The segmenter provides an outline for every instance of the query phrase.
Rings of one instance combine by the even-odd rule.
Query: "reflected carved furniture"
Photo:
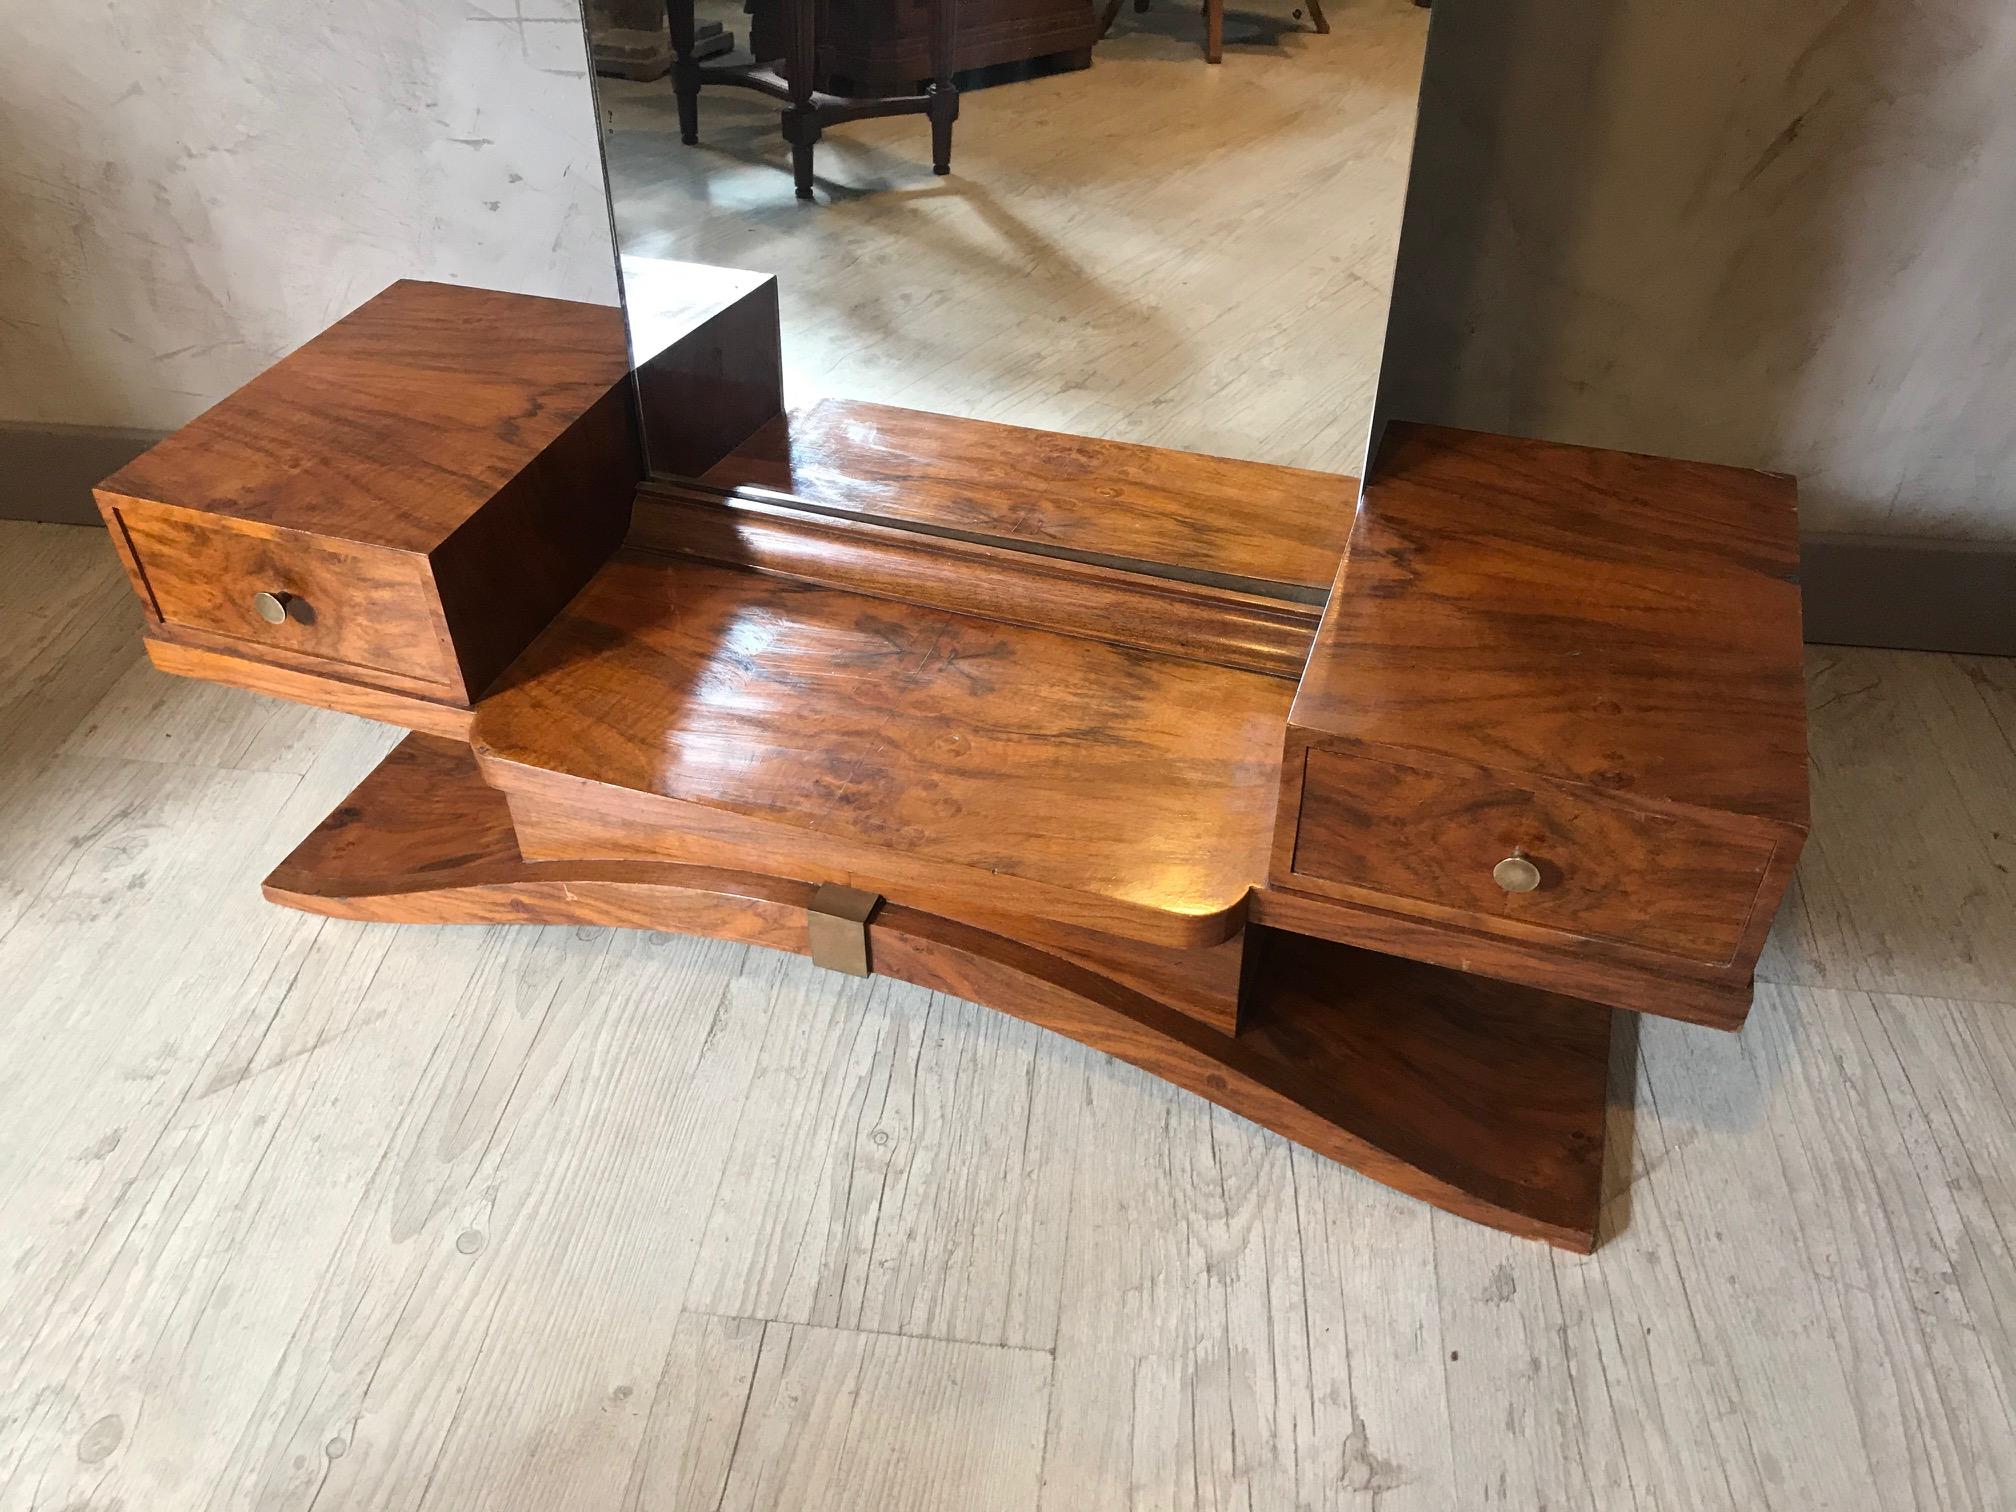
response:
[[[1208,64],[1222,63],[1224,32],[1224,0],[1202,0],[1201,12],[1205,23],[1205,55]],[[1108,34],[1117,18],[1125,0],[1108,0],[1097,27],[1097,35],[1101,40]],[[1307,0],[1312,28],[1318,35],[1328,35],[1331,29],[1319,0]],[[1138,13],[1145,13],[1150,7],[1151,0],[1133,0],[1133,8]],[[1428,0],[1416,0],[1425,5]]]
[[[930,48],[935,0],[824,0],[816,49],[817,87],[837,93],[871,95],[908,92],[934,71]],[[980,73],[995,81],[1090,67],[1096,27],[1092,0],[960,0],[951,61],[956,75]],[[779,21],[785,10],[784,0],[753,0],[749,7],[752,50],[761,54],[781,53]]]
[[[777,377],[775,284],[743,276],[684,326],[662,309],[645,378],[671,376],[681,400],[642,406],[686,477],[645,479],[617,312],[436,285],[399,284],[108,481],[98,498],[148,616],[147,646],[158,667],[399,724],[413,732],[266,881],[276,902],[346,918],[413,923],[590,922],[721,936],[946,990],[1097,1047],[1416,1197],[1508,1231],[1587,1251],[1598,1237],[1612,1022],[1619,1009],[1738,1028],[1757,956],[1807,827],[1792,486],[1778,477],[1417,426],[1392,427],[1361,490],[1354,479],[833,400],[786,414]]]
[[[929,85],[920,93],[845,97],[818,89],[821,23],[829,14],[822,0],[775,0],[776,59],[763,56],[771,51],[752,27],[756,63],[702,65],[696,49],[695,0],[666,0],[674,59],[673,80],[682,143],[698,144],[698,98],[703,84],[747,88],[783,103],[782,136],[791,147],[795,190],[798,199],[813,199],[815,146],[827,125],[874,117],[921,114],[930,121],[934,174],[949,175],[953,126],[960,110],[954,77],[959,0],[927,0]]]

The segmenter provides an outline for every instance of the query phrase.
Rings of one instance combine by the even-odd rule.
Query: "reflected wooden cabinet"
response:
[[[954,993],[1081,1040],[1450,1212],[1581,1251],[1597,1242],[1613,1014],[1633,1010],[1733,1030],[1808,824],[1793,486],[1780,477],[1418,426],[1394,426],[1359,480],[838,401],[781,411],[774,283],[738,275],[659,328],[641,371],[674,379],[677,399],[642,406],[686,477],[644,477],[621,322],[614,311],[435,285],[399,284],[105,483],[98,496],[148,616],[148,649],[160,667],[400,724],[414,733],[266,881],[276,902],[357,920],[619,924],[737,939]]]
[[[819,87],[841,94],[905,93],[933,76],[930,42],[933,0],[817,0]],[[1047,70],[1089,67],[1097,20],[1089,0],[949,0],[956,8],[953,68],[961,72],[1037,63]],[[782,56],[784,0],[755,0],[750,13],[752,48],[761,56]]]

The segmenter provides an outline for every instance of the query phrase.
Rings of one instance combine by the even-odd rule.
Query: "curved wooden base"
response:
[[[1254,926],[1249,931],[1240,1031],[1231,1035],[1103,973],[1082,949],[1060,952],[910,907],[883,903],[867,925],[871,969],[994,1008],[1072,1038],[1150,1072],[1396,1189],[1476,1221],[1583,1253],[1594,1247],[1601,1180],[1611,1009],[1531,989]],[[265,882],[271,900],[324,915],[394,922],[465,923],[533,922],[617,925],[714,936],[806,954],[813,881],[662,861],[525,861],[503,797],[484,783],[466,745],[418,734],[407,739]]]

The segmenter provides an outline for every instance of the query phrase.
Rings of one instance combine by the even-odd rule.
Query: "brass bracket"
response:
[[[807,907],[807,931],[811,957],[816,964],[834,971],[859,976],[870,975],[867,921],[882,901],[881,895],[833,883],[819,885]]]

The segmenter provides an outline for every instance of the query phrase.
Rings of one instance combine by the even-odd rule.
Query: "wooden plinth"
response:
[[[1611,1009],[1553,994],[1253,926],[1245,932],[1247,974],[1239,1032],[1232,1034],[1162,1000],[1128,942],[1113,941],[1110,965],[1089,932],[1063,948],[888,902],[867,923],[870,969],[994,1008],[1072,1038],[1150,1072],[1398,1190],[1480,1223],[1584,1253],[1594,1247],[1601,1180]],[[806,953],[814,881],[751,870],[637,859],[524,860],[504,796],[486,784],[467,745],[418,733],[408,738],[265,882],[266,896],[285,905],[344,918],[415,923],[580,923],[662,929]]]

